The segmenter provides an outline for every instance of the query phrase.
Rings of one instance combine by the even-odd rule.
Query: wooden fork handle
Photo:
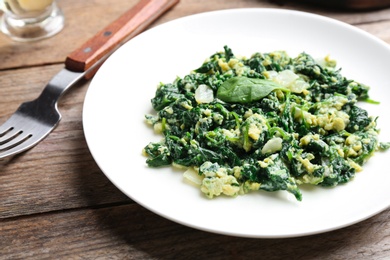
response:
[[[80,47],[67,56],[65,63],[65,67],[71,71],[80,72],[84,72],[91,68],[91,67],[118,47],[126,41],[135,36],[141,32],[162,14],[179,2],[179,0],[141,0],[136,5],[126,12],[116,20],[98,33],[86,42]],[[98,68],[92,68],[92,71],[88,71],[85,77],[90,78],[93,76],[97,69]]]

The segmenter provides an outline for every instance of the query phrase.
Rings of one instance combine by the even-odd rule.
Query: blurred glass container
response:
[[[27,41],[33,41],[45,38],[50,37],[61,31],[64,26],[64,16],[57,4],[55,0],[0,0],[0,7],[3,12],[0,22],[0,31],[12,38],[13,40],[26,42]]]
[[[390,0],[299,0],[302,2],[307,2],[313,4],[317,4],[324,5],[332,7],[348,9],[361,10],[379,9],[383,8],[390,7]]]

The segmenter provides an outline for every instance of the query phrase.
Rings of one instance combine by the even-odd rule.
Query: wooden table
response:
[[[143,208],[121,193],[105,176],[93,160],[85,141],[82,124],[82,106],[89,82],[86,81],[65,95],[59,107],[63,117],[59,126],[43,141],[31,150],[14,158],[11,162],[0,167],[0,259],[7,259],[225,259],[390,259],[390,209],[362,222],[336,231],[305,237],[282,239],[255,239],[231,237],[199,231],[167,220]],[[90,37],[137,2],[136,0],[60,0],[59,4],[66,15],[66,28],[54,38],[27,44],[14,42],[0,34],[0,122],[5,121],[21,102],[35,98],[49,79],[62,68],[65,56],[86,41]],[[250,7],[294,9],[325,15],[354,25],[390,43],[390,9],[363,11],[340,10],[302,4],[292,1],[241,0],[234,1],[218,0],[181,0],[181,2],[155,22],[152,26],[177,18],[201,12],[221,9]]]

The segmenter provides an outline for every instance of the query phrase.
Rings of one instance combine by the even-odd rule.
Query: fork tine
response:
[[[11,157],[24,151],[29,149],[38,143],[43,137],[41,138],[40,138],[31,134],[24,136],[24,140],[23,138],[19,139],[19,143],[16,142],[16,140],[11,144],[10,144],[5,148],[4,148],[0,146],[0,162],[5,159],[9,157]],[[24,145],[19,145],[19,144],[23,144]]]
[[[10,120],[7,120],[7,121],[3,123],[0,127],[0,137],[2,137],[8,133],[6,132],[8,132],[13,129],[13,126],[10,124]]]
[[[16,113],[15,113],[9,117],[4,123],[0,125],[0,138],[6,135],[12,133],[9,131],[14,130],[18,127],[15,127],[15,125],[16,123],[21,121],[22,117]]]
[[[5,126],[1,129],[0,130],[0,138],[7,134],[7,133],[13,129],[11,126]]]
[[[11,127],[9,129],[0,134],[0,146],[9,142],[13,139],[16,138],[24,132],[22,130]]]
[[[22,132],[17,132],[16,135],[6,140],[2,143],[0,143],[0,152],[2,152],[10,149],[23,143],[32,137],[32,134],[26,134]]]

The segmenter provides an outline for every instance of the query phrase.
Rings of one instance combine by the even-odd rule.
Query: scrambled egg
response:
[[[212,198],[219,195],[224,194],[228,196],[236,196],[240,190],[240,186],[237,180],[234,176],[228,174],[226,168],[219,167],[218,165],[210,162],[205,162],[199,169],[202,174],[203,174],[204,178],[201,185],[201,190],[207,197]]]

